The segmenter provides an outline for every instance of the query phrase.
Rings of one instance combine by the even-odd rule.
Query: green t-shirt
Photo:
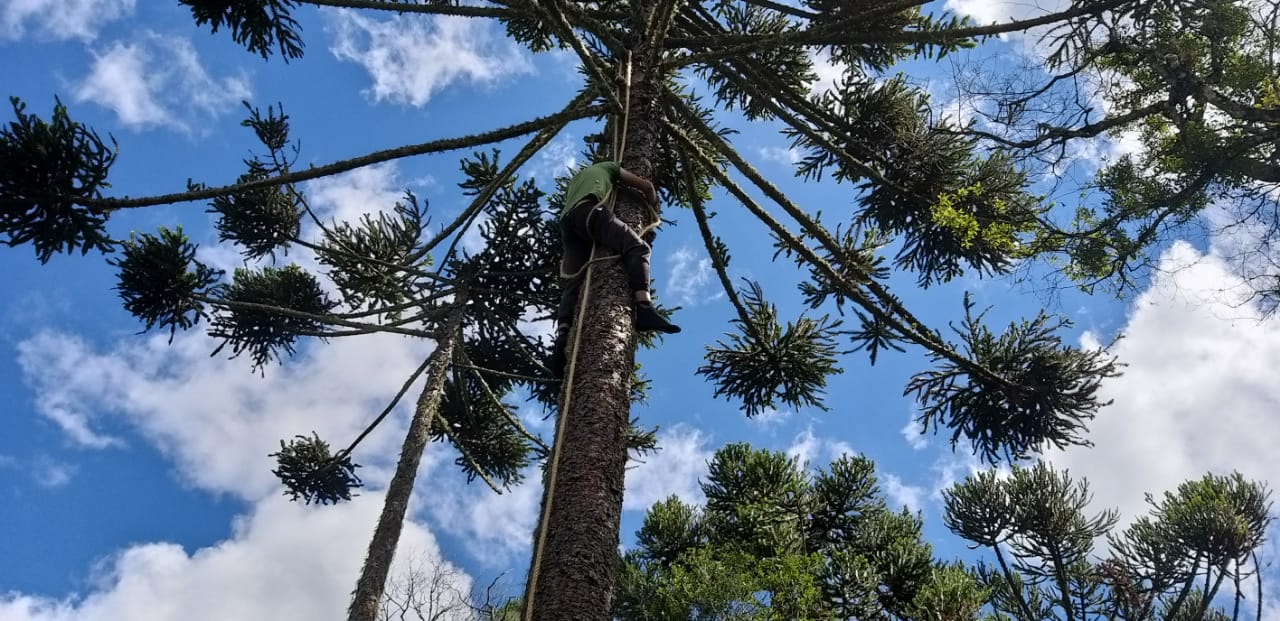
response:
[[[620,178],[621,168],[617,162],[609,161],[604,161],[585,168],[572,178],[565,191],[565,200],[561,213],[561,219],[576,205],[583,200],[593,196],[598,200],[604,200]]]

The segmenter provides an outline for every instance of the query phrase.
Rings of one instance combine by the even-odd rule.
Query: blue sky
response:
[[[0,407],[7,425],[0,452],[0,620],[331,618],[345,606],[402,437],[404,413],[373,433],[358,455],[369,487],[349,505],[316,509],[282,499],[267,456],[282,438],[314,430],[328,438],[352,437],[396,390],[430,346],[386,335],[305,347],[294,360],[259,377],[244,361],[208,357],[215,344],[197,329],[168,343],[124,314],[112,289],[114,274],[99,256],[59,256],[42,267],[26,247],[0,250]],[[183,6],[130,0],[1,0],[0,81],[43,117],[59,95],[75,117],[121,143],[111,193],[141,195],[180,190],[188,178],[217,184],[232,181],[255,145],[240,125],[242,98],[261,106],[283,102],[306,163],[324,163],[376,149],[466,133],[555,111],[576,90],[579,78],[567,55],[528,56],[483,23],[301,9],[307,56],[292,63],[267,62],[196,26]],[[1114,402],[1093,425],[1094,449],[1054,453],[1049,460],[1093,481],[1096,505],[1137,513],[1145,491],[1157,493],[1212,469],[1280,481],[1280,428],[1269,422],[1280,398],[1273,370],[1280,365],[1280,326],[1259,321],[1226,260],[1240,240],[1216,237],[1168,246],[1156,275],[1139,296],[1123,301],[1068,292],[1056,300],[1006,281],[965,279],[921,293],[904,277],[894,282],[907,303],[935,326],[957,317],[967,289],[999,324],[1047,307],[1078,322],[1071,337],[1089,345],[1126,335],[1115,347],[1127,373],[1103,386]],[[926,363],[917,351],[884,355],[875,368],[853,354],[829,392],[830,410],[777,411],[751,421],[694,375],[705,345],[714,342],[731,319],[688,213],[669,211],[678,224],[664,229],[654,249],[658,293],[685,306],[677,318],[687,331],[640,355],[654,384],[650,403],[635,410],[645,423],[661,425],[662,452],[629,471],[623,529],[626,544],[645,506],[672,493],[697,502],[697,481],[711,452],[726,442],[747,441],[822,464],[844,451],[861,451],[876,460],[891,500],[924,512],[927,534],[943,556],[966,553],[941,527],[937,490],[978,466],[963,450],[954,454],[943,438],[915,434],[913,405],[900,389]],[[523,572],[540,491],[532,482],[500,496],[464,482],[445,447],[431,446],[424,462],[400,558],[429,558],[454,565],[464,586],[503,574],[513,593]],[[389,207],[407,187],[428,200],[439,224],[461,208],[456,153],[383,165],[308,185],[315,206],[337,219]],[[759,279],[787,318],[800,312],[793,265],[767,262],[772,253],[765,231],[718,197],[720,233],[734,250],[733,275]],[[737,147],[806,207],[833,213],[852,201],[846,188],[792,180],[787,146],[775,127],[725,116]],[[202,246],[203,259],[226,269],[240,262],[234,251],[217,247],[202,204],[132,211],[111,220],[115,235],[180,223]],[[590,124],[571,125],[527,170],[545,183],[566,168]],[[950,7],[986,21],[1027,13],[1023,3],[952,0]],[[912,76],[946,98],[945,71],[916,64]],[[993,43],[983,53],[1027,53],[1029,46],[1017,38]],[[548,437],[551,427],[528,407],[527,422]],[[1116,153],[1126,142],[1100,140],[1093,153]]]

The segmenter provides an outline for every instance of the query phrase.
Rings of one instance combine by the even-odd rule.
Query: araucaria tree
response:
[[[943,491],[945,525],[982,555],[975,563],[937,559],[921,537],[921,516],[889,509],[870,460],[849,454],[814,470],[781,454],[732,443],[716,452],[702,486],[707,500],[701,508],[671,497],[650,507],[636,536],[637,546],[625,556],[615,616],[623,621],[834,619],[928,619],[967,621],[980,618],[1025,621],[1172,621],[1196,619],[1231,621],[1263,618],[1261,569],[1257,556],[1271,523],[1269,489],[1236,473],[1185,482],[1152,505],[1149,514],[1118,530],[1114,511],[1089,512],[1088,483],[1041,463],[1002,474],[992,467]]]
[[[582,361],[560,396],[540,365],[546,346],[519,329],[523,313],[545,316],[557,295],[555,202],[516,175],[571,120],[601,123],[585,148],[655,182],[668,217],[696,225],[736,318],[724,339],[708,345],[702,376],[751,415],[776,406],[823,406],[824,389],[849,353],[917,348],[933,362],[904,388],[919,401],[921,423],[993,461],[1030,456],[1042,447],[1086,443],[1086,426],[1102,405],[1096,389],[1117,367],[1106,353],[1069,347],[1057,333],[1066,321],[1043,314],[994,330],[966,298],[950,330],[928,325],[887,284],[891,275],[906,272],[923,288],[967,274],[998,275],[1047,254],[1068,253],[1083,276],[1107,275],[1090,252],[1106,252],[1138,217],[1167,218],[1162,211],[1134,211],[1153,191],[1176,217],[1203,209],[1206,194],[1111,182],[1131,169],[1108,169],[1115,215],[1077,232],[1032,188],[1025,149],[1048,139],[1058,144],[1138,123],[1171,154],[1159,162],[1173,173],[1215,161],[1204,123],[1152,125],[1148,113],[1203,102],[1226,112],[1253,133],[1223,130],[1240,159],[1198,173],[1225,182],[1268,179],[1262,157],[1274,128],[1270,99],[1246,102],[1223,75],[1259,76],[1277,83],[1273,60],[1253,64],[1190,44],[1182,61],[1145,54],[1149,40],[1184,45],[1161,29],[1184,8],[1217,20],[1236,39],[1271,35],[1251,25],[1263,2],[1088,0],[1024,21],[979,26],[923,6],[924,1],[601,1],[183,0],[199,25],[229,36],[263,59],[300,57],[304,47],[294,9],[307,5],[493,20],[532,52],[563,49],[577,56],[584,82],[557,113],[476,134],[399,146],[322,166],[292,170],[284,111],[252,109],[248,124],[266,149],[235,182],[140,198],[105,195],[116,147],[57,107],[45,121],[14,100],[15,118],[0,135],[0,231],[12,246],[30,244],[42,262],[58,252],[108,252],[120,270],[118,288],[126,306],[152,329],[188,329],[203,321],[233,354],[247,354],[258,367],[292,351],[298,340],[391,332],[435,341],[434,353],[410,375],[396,402],[420,375],[426,380],[353,604],[351,619],[373,616],[423,445],[432,437],[449,439],[467,472],[501,487],[542,452],[538,439],[522,431],[504,398],[520,387],[531,388],[557,411],[557,459],[526,598],[526,619],[607,619],[612,606],[626,449],[650,440],[630,427],[635,345],[627,284],[615,262],[595,263],[573,356]],[[897,62],[961,52],[989,36],[1035,30],[1059,45],[1058,58],[1131,76],[1110,117],[1047,130],[1027,146],[997,132],[946,120],[921,88],[894,74]],[[384,161],[480,148],[463,162],[472,203],[458,218],[433,231],[417,198],[410,196],[390,214],[354,223],[313,222],[300,183]],[[194,245],[176,229],[114,238],[109,218],[123,209],[207,200],[223,239],[259,260],[288,245],[311,250],[332,286],[295,264],[238,271],[229,279],[196,261]],[[801,156],[796,174],[848,188],[848,205],[822,208],[793,201],[737,152],[730,138],[735,123],[761,120],[779,122]],[[323,502],[345,499],[357,482],[352,447],[335,452],[321,439],[302,436],[281,446],[278,473],[296,497]],[[778,259],[795,262],[805,276],[800,282],[735,285],[728,275],[733,246],[713,216],[734,209],[771,234]],[[473,256],[457,251],[459,236],[486,210],[508,224],[483,229],[488,246]],[[793,283],[816,314],[785,320],[766,295]],[[835,87],[813,95],[815,53],[845,69]],[[639,230],[651,216],[637,198],[622,193],[615,213]],[[503,164],[483,147],[523,136],[528,142]],[[1131,243],[1144,248],[1161,241],[1157,234],[1139,234]],[[1189,62],[1208,53],[1208,66]]]

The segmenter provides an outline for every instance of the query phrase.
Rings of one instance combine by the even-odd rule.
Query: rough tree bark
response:
[[[454,311],[445,330],[445,336],[430,355],[424,388],[418,399],[402,448],[395,472],[388,486],[385,501],[348,612],[348,621],[375,621],[406,513],[423,452],[430,438],[432,425],[438,414],[448,368],[452,358],[461,311]]]
[[[538,621],[608,621],[611,613],[617,572],[620,518],[622,504],[631,383],[635,349],[631,296],[623,271],[617,262],[596,263],[589,291],[584,289],[586,307],[577,350],[577,363],[569,409],[560,415],[567,425],[562,439],[554,497],[542,501],[551,503],[545,542],[529,618]],[[643,177],[652,178],[662,165],[658,139],[659,68],[648,62],[646,47],[642,43],[632,50],[629,126],[621,164]],[[615,213],[633,229],[640,230],[648,221],[648,210],[629,192],[619,192]]]

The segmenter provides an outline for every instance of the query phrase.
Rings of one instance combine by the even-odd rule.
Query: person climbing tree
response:
[[[653,306],[650,294],[650,247],[637,233],[616,217],[611,208],[609,197],[619,183],[642,194],[649,205],[656,209],[658,201],[653,183],[621,167],[616,161],[602,161],[584,168],[572,178],[566,189],[560,222],[563,244],[562,274],[566,279],[557,315],[557,335],[548,367],[557,378],[562,378],[567,360],[566,350],[586,266],[592,259],[593,245],[597,244],[620,257],[633,295],[635,310],[635,326],[638,331],[658,331],[670,334],[681,332],[681,328],[665,319]]]

